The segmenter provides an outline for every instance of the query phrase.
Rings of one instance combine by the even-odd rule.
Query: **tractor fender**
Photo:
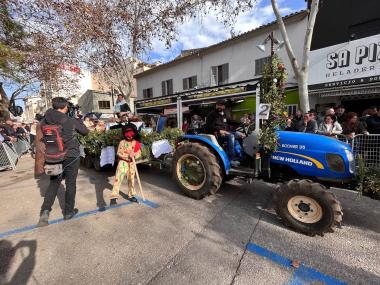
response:
[[[223,169],[225,174],[228,175],[231,168],[231,165],[227,154],[226,153],[220,145],[216,144],[209,139],[199,135],[184,135],[181,140],[186,140],[199,142],[215,151],[216,156],[218,157],[222,164],[221,166]]]

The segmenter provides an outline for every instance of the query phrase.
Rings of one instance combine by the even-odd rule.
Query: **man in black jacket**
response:
[[[64,146],[66,152],[63,163],[63,174],[56,176],[51,176],[50,180],[50,184],[45,194],[44,201],[41,208],[40,218],[38,226],[44,226],[48,225],[48,218],[56,197],[58,189],[63,179],[65,179],[66,187],[65,197],[64,220],[72,219],[79,210],[74,208],[76,192],[76,181],[78,173],[80,152],[79,149],[79,142],[76,137],[76,132],[85,135],[89,133],[89,131],[82,121],[75,118],[68,117],[67,113],[69,103],[65,98],[57,97],[52,99],[53,108],[46,111],[45,117],[41,122],[41,124],[58,125],[62,127],[62,133],[61,133]]]
[[[236,156],[234,148],[235,144],[235,135],[231,131],[232,127],[235,123],[228,118],[225,113],[225,105],[222,101],[218,101],[216,105],[216,110],[212,111],[208,116],[207,115],[205,128],[207,133],[215,135],[220,142],[227,141],[228,153],[232,165],[238,165],[239,162]]]
[[[380,107],[375,114],[367,118],[366,120],[368,131],[371,134],[380,134]]]

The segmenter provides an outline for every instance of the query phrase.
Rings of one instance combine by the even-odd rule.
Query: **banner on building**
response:
[[[310,51],[310,61],[309,84],[309,90],[325,88],[333,88],[361,84],[366,84],[380,82],[380,34],[348,42],[316,50]]]

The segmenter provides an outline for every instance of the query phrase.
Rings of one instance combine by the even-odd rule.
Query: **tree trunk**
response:
[[[308,83],[309,61],[309,55],[313,32],[319,5],[320,0],[312,0],[311,4],[311,8],[307,25],[306,30],[304,42],[302,64],[300,66],[296,57],[293,51],[286,29],[284,22],[281,16],[279,8],[276,0],[271,0],[273,10],[275,14],[280,31],[284,41],[287,52],[289,58],[298,83],[299,92],[300,106],[303,112],[306,112],[310,110],[309,100],[308,93]]]
[[[307,80],[308,74],[302,73],[301,72],[297,78],[298,82],[298,86],[300,103],[300,107],[303,113],[304,112],[308,112],[310,109],[309,101],[308,86],[308,82]]]

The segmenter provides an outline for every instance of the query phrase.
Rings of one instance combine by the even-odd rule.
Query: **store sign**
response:
[[[77,66],[69,64],[61,64],[59,67],[64,70],[65,70],[78,74],[81,72],[81,69]]]
[[[176,101],[176,99],[175,97],[173,102],[173,99],[171,98],[165,98],[167,99],[153,100],[155,101],[141,102],[136,102],[136,106],[137,108],[150,107],[160,106],[170,104],[174,102]]]
[[[380,82],[380,35],[373,36],[336,45],[321,49],[315,50],[310,52],[309,88],[314,89],[327,88],[369,83]]]
[[[164,115],[168,115],[177,114],[177,107],[172,107],[174,108],[165,108],[164,111]],[[182,112],[184,113],[189,111],[189,107],[184,106],[183,108],[182,106]]]
[[[227,95],[236,93],[243,92],[245,91],[245,87],[238,87],[236,88],[226,89],[213,91],[200,93],[198,94],[193,94],[185,96],[183,99],[184,100],[202,99],[219,96],[223,95]]]

